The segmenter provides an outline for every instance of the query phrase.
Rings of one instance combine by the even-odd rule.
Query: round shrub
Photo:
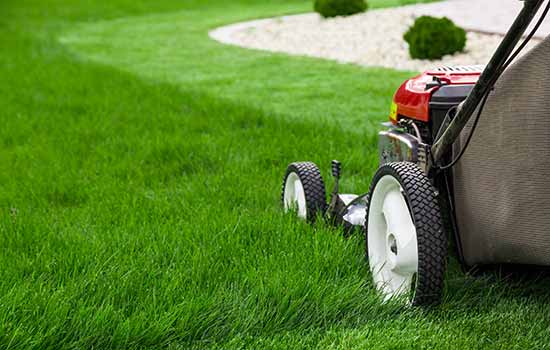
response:
[[[345,16],[352,15],[358,13],[363,12],[368,8],[366,0],[315,0],[314,5],[314,10],[322,16],[326,18],[328,17]]]
[[[423,16],[418,18],[404,36],[405,41],[409,44],[409,51],[412,58],[421,59],[439,59],[446,55],[453,54],[464,50],[466,43],[466,34],[465,30],[457,26],[449,18],[438,18],[427,16]]]

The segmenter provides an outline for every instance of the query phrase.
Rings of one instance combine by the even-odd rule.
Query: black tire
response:
[[[365,224],[363,228],[364,237],[365,241],[365,257],[368,262],[369,255],[368,234],[368,228],[369,210],[371,202],[370,203],[370,198],[372,191],[374,187],[374,177],[373,180],[369,189],[369,193],[366,198],[366,213]]]
[[[324,182],[319,169],[313,162],[296,162],[290,164],[287,168],[283,181],[281,199],[284,208],[285,206],[285,191],[287,180],[291,174],[296,174],[302,184],[305,196],[306,212],[306,220],[311,223],[315,221],[318,215],[324,215],[327,206],[326,199],[326,191]]]
[[[388,175],[396,179],[401,186],[403,196],[407,204],[416,231],[418,258],[418,268],[416,276],[411,286],[411,292],[407,300],[415,306],[429,306],[441,303],[443,291],[448,252],[448,241],[442,220],[436,192],[429,179],[416,164],[407,162],[388,163],[379,168],[373,179],[369,193],[370,200],[367,206],[367,215],[365,229],[366,234],[365,238],[368,238],[369,217],[374,190],[381,179]],[[368,258],[368,239],[366,239],[366,249]]]

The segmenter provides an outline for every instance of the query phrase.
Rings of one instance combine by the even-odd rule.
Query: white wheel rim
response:
[[[412,285],[418,272],[418,249],[416,229],[400,184],[393,176],[387,175],[380,179],[374,190],[370,201],[368,223],[368,246],[369,264],[376,288],[381,292],[385,300],[397,297],[403,297],[410,294],[413,289]]]
[[[285,212],[292,210],[296,210],[298,217],[306,219],[307,215],[307,210],[305,194],[304,190],[303,185],[299,177],[295,172],[291,172],[287,177],[285,184],[284,193],[284,206]]]

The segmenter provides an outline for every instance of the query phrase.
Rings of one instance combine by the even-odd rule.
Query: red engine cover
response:
[[[459,67],[443,67],[428,71],[414,78],[407,80],[397,91],[394,97],[390,118],[394,123],[401,117],[406,117],[424,122],[428,122],[430,113],[429,106],[432,94],[441,87],[434,83],[439,79],[443,84],[450,85],[464,85],[477,83],[480,75],[483,70],[484,66],[461,66]],[[430,88],[428,84],[435,85]]]

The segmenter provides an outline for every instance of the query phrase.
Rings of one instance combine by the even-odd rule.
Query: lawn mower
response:
[[[397,90],[392,103],[389,120],[379,134],[379,152],[380,166],[373,178],[369,191],[361,195],[340,194],[341,163],[332,161],[332,173],[336,182],[327,205],[325,185],[318,167],[309,161],[289,164],[283,181],[282,200],[285,209],[310,222],[322,217],[349,230],[357,227],[365,233],[366,253],[374,284],[383,301],[397,299],[411,305],[428,306],[441,302],[448,254],[452,246],[464,270],[491,265],[550,266],[550,119],[547,114],[550,109],[550,36],[521,57],[519,55],[537,31],[550,9],[550,4],[546,5],[534,28],[528,32],[544,0],[525,0],[523,7],[488,64],[484,66],[439,67],[408,80]]]

